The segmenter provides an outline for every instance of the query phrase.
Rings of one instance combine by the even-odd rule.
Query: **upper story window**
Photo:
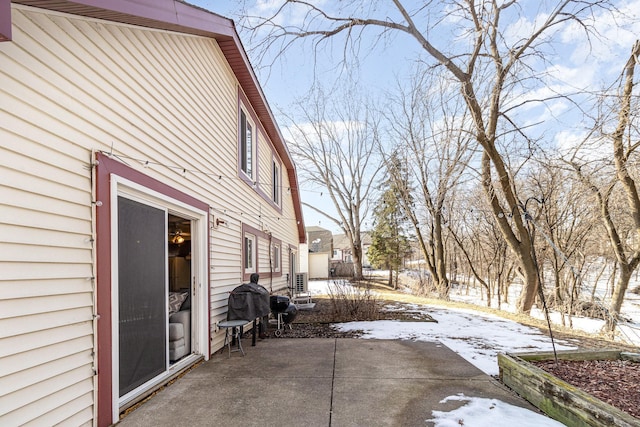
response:
[[[253,133],[251,122],[247,120],[247,116],[243,110],[241,110],[240,117],[240,166],[242,171],[249,177],[253,179],[254,170],[253,165],[253,154],[254,150]]]
[[[280,166],[278,162],[274,159],[272,162],[272,200],[276,205],[280,205],[281,193],[281,177]]]

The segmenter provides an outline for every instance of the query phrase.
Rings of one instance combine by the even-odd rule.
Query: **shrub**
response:
[[[332,307],[333,322],[350,321],[375,320],[379,319],[379,314],[380,308],[378,300],[371,290],[369,286],[361,287],[354,286],[349,282],[345,280],[335,280],[328,286],[328,292]]]

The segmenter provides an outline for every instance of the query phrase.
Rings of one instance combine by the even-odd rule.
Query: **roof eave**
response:
[[[300,244],[306,241],[295,166],[272,112],[243,47],[232,20],[209,11],[178,0],[111,0],[107,3],[103,0],[14,0],[14,3],[71,14],[105,20],[214,38],[220,47],[235,75],[241,87],[251,104],[280,157],[283,161],[288,173],[296,218]],[[11,40],[11,0],[0,0],[0,40]]]

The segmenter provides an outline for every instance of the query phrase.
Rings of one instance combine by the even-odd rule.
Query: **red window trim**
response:
[[[266,135],[268,135],[263,127],[244,92],[238,87],[237,136],[237,171],[238,177],[254,190],[260,197],[268,203],[280,214],[282,214],[283,196],[282,187],[280,190],[280,205],[276,204],[272,199],[270,191],[265,192],[260,183],[260,164],[259,160],[260,156],[260,140],[264,140],[267,144],[272,154],[272,158],[277,160],[280,165],[280,181],[282,184],[283,163],[271,141]],[[241,150],[242,144],[241,140],[242,136],[240,131],[241,113],[243,109],[248,120],[253,121],[253,131],[252,135],[254,148],[254,158],[255,162],[253,170],[254,178],[248,177],[242,169],[242,154]],[[269,169],[268,184],[269,188],[271,185],[271,179],[272,171]]]
[[[241,245],[242,250],[241,255],[242,281],[249,281],[251,273],[245,273],[244,269],[245,261],[244,240],[246,233],[255,236],[256,242],[255,240],[256,263],[254,272],[259,274],[261,279],[270,278],[281,277],[283,268],[282,265],[282,250],[283,248],[281,240],[274,237],[270,238],[269,234],[252,226],[242,222]],[[280,271],[274,271],[273,274],[268,270],[263,272],[260,268],[260,253],[259,251],[260,245],[263,241],[267,246],[270,243],[280,245],[281,256],[280,259]]]

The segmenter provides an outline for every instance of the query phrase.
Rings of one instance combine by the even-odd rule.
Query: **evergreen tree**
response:
[[[397,287],[397,283],[393,279],[395,271],[396,278],[406,256],[410,254],[411,248],[406,229],[407,219],[399,202],[399,197],[409,197],[409,188],[407,180],[400,186],[393,176],[397,176],[389,170],[388,178],[382,183],[381,188],[387,188],[381,193],[381,197],[373,212],[373,228],[371,236],[372,242],[367,254],[371,263],[376,268],[389,270],[389,286]],[[402,168],[402,163],[395,153],[387,164],[387,168]]]

